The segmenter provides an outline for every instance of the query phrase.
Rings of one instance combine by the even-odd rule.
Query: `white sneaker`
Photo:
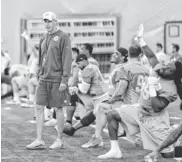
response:
[[[29,102],[29,99],[28,98],[20,97],[20,100],[23,102]]]
[[[96,138],[94,134],[91,139],[86,143],[81,146],[83,148],[92,148],[103,147],[104,145],[104,143],[102,139],[100,138]]]
[[[52,119],[47,116],[44,116],[44,120],[47,121],[51,120]]]
[[[57,120],[53,118],[48,121],[44,123],[44,126],[55,126],[57,124]]]
[[[21,107],[28,108],[34,108],[34,105],[30,103],[21,103],[21,105],[20,103]]]
[[[16,103],[14,104],[20,104],[21,103],[20,98],[15,98],[12,100]]]
[[[98,156],[98,159],[121,159],[122,157],[122,153],[120,149],[116,150],[111,150],[105,154],[103,155]]]
[[[14,99],[6,102],[8,104],[20,104],[21,103],[20,99],[16,98],[12,98]]]
[[[52,149],[61,149],[65,148],[63,140],[57,139],[56,140],[49,148]]]
[[[32,150],[41,149],[45,149],[46,148],[45,145],[44,141],[40,140],[42,141],[40,141],[36,139],[35,141],[34,141],[30,144],[26,146],[27,149]]]
[[[49,109],[45,107],[44,112],[44,119],[46,120],[50,120],[52,116],[53,113],[52,113],[51,109]]]
[[[14,100],[8,100],[10,101],[6,101],[5,104],[16,104]]]

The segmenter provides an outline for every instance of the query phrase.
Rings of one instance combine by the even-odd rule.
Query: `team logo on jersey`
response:
[[[56,35],[53,39],[54,41],[58,41],[59,39],[58,35],[57,37]]]

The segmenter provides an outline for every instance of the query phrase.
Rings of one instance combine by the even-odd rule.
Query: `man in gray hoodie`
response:
[[[56,107],[57,125],[58,125],[57,134],[57,138],[55,142],[49,148],[52,149],[60,148],[64,147],[62,137],[63,137],[64,117],[62,108],[65,104],[68,96],[68,80],[70,75],[71,69],[72,58],[71,47],[71,43],[69,37],[64,33],[61,30],[57,29],[57,22],[56,15],[52,12],[47,12],[43,14],[43,20],[47,33],[40,41],[39,50],[39,65],[38,76],[39,80],[37,88],[36,99],[36,112],[37,134],[37,139],[30,144],[25,147],[28,149],[45,149],[45,144],[42,139],[42,135],[44,120],[44,106],[52,107]]]

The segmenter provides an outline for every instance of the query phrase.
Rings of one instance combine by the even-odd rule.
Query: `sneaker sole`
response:
[[[102,144],[91,146],[86,146],[86,147],[82,145],[81,147],[84,148],[95,148],[104,147],[104,146],[103,142]]]
[[[62,147],[51,148],[49,147],[50,150],[54,150],[65,149],[65,146],[60,146]]]
[[[41,150],[46,149],[46,146],[36,146],[38,147],[34,147],[32,148],[26,147],[26,149],[31,150]]]
[[[102,158],[98,157],[98,159],[103,160],[116,159],[122,159],[124,157],[120,156],[122,157],[114,157]]]
[[[45,125],[43,126],[50,127],[54,127],[56,124],[52,125]]]

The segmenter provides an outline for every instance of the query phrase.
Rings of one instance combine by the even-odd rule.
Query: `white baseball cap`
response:
[[[57,20],[56,15],[55,13],[51,12],[45,12],[43,15],[43,20],[45,20],[46,19],[50,21]]]

